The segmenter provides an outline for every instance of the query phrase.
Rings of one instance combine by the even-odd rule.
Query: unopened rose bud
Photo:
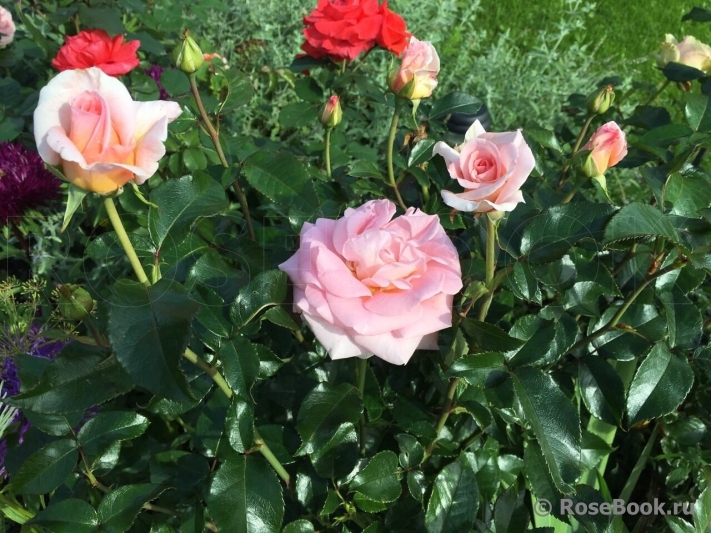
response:
[[[608,85],[590,94],[587,99],[587,110],[590,115],[597,114],[604,114],[614,102],[615,96],[612,85]]]
[[[193,74],[202,66],[205,60],[201,50],[195,41],[186,30],[181,43],[174,51],[173,57],[176,67],[186,74]]]
[[[571,163],[572,167],[585,176],[590,178],[595,177],[601,174],[596,163],[594,158],[592,156],[592,150],[579,150],[573,157]]]
[[[412,37],[408,46],[403,53],[401,63],[398,70],[393,73],[389,80],[389,86],[392,92],[398,97],[413,100],[429,97],[438,83],[436,78],[440,69],[440,63],[438,55],[434,47],[430,42],[420,41]]]
[[[320,116],[321,123],[327,128],[333,128],[341,122],[343,113],[338,95],[332,95],[325,105]]]
[[[89,316],[94,307],[94,301],[89,293],[78,285],[65,284],[58,286],[59,297],[58,302],[59,311],[64,317],[70,320],[82,320]]]

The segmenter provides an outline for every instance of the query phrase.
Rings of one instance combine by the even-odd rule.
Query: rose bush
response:
[[[437,349],[436,332],[451,326],[453,296],[462,288],[461,271],[457,251],[436,217],[413,208],[393,220],[396,206],[387,200],[373,200],[355,209],[348,208],[339,220],[318,219],[315,224],[307,223],[302,227],[298,252],[278,267],[287,273],[294,284],[294,311],[300,313],[333,359],[375,356],[394,364],[406,364],[416,349]]]
[[[14,36],[16,29],[12,18],[12,14],[6,9],[0,5],[0,48],[4,48],[13,41]]]
[[[620,162],[627,155],[627,147],[626,136],[614,120],[601,126],[596,130],[587,143],[583,146],[582,150],[590,150],[589,158],[594,164],[593,175],[603,175],[606,170]]]
[[[103,73],[98,67],[85,70],[72,70],[60,73],[41,90],[38,105],[34,114],[34,131],[39,153],[44,161],[52,165],[62,164],[65,177],[73,184],[88,191],[106,193],[119,189],[132,179],[140,185],[158,170],[158,162],[165,152],[164,142],[167,137],[167,125],[181,113],[178,103],[165,101],[135,102],[124,85],[116,79]]]
[[[443,189],[441,195],[447,205],[460,211],[485,213],[495,211],[512,211],[519,202],[524,202],[521,187],[535,166],[533,154],[520,132],[490,133],[486,132],[478,120],[466,132],[464,144],[454,149],[442,141],[435,144],[433,153],[441,156],[445,159],[450,176],[458,182],[465,190],[459,194]]]
[[[60,72],[73,69],[84,69],[92,67],[97,67],[110,76],[117,76],[127,74],[141,63],[137,55],[137,51],[140,46],[140,41],[136,40],[123,43],[124,35],[118,35],[112,38],[103,30],[85,30],[76,35],[67,37],[65,43],[52,61],[52,65]]]
[[[390,88],[396,95],[413,100],[430,97],[437,84],[437,78],[440,68],[440,61],[436,50],[430,42],[422,41],[412,37],[408,46],[404,51],[399,67],[392,75],[389,81]]]

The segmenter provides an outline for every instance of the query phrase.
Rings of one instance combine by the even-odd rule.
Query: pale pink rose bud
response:
[[[6,47],[13,40],[16,29],[10,11],[0,6],[0,49]]]
[[[464,144],[454,149],[443,142],[436,143],[433,150],[434,155],[441,155],[445,160],[450,176],[458,182],[464,190],[458,193],[446,190],[440,191],[445,204],[459,211],[485,213],[512,211],[519,203],[524,201],[521,188],[535,166],[533,154],[520,131],[496,133],[486,132],[478,120],[467,131]]]
[[[708,45],[699,41],[694,36],[686,36],[680,43],[670,34],[665,35],[665,41],[661,43],[661,51],[656,57],[658,67],[663,68],[668,62],[676,62],[706,72],[711,71],[711,47]]]
[[[393,73],[389,81],[389,86],[393,93],[402,98],[413,100],[430,97],[437,84],[437,78],[440,68],[440,60],[434,47],[430,42],[417,40],[413,35],[408,46],[403,53],[399,69]]]
[[[337,95],[332,95],[325,105],[320,117],[321,123],[327,128],[333,128],[341,122],[342,118],[342,110],[339,98]]]
[[[603,125],[592,135],[590,139],[582,149],[591,151],[587,159],[587,168],[584,170],[586,174],[592,177],[602,175],[610,167],[614,166],[624,158],[627,153],[627,146],[625,134],[613,120]]]

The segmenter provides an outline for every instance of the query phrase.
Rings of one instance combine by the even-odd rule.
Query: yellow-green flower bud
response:
[[[587,99],[587,110],[590,115],[597,114],[604,114],[614,102],[615,96],[612,85],[608,85],[601,88],[589,95]]]
[[[203,54],[201,50],[193,38],[186,31],[179,46],[174,49],[173,57],[176,67],[186,74],[193,74],[202,66],[205,61]]]
[[[332,95],[325,105],[320,116],[321,123],[327,128],[333,128],[341,122],[343,114],[338,95]]]
[[[576,170],[585,176],[591,178],[595,177],[601,174],[595,160],[592,156],[592,150],[581,150],[573,156],[572,165]]]
[[[82,320],[89,316],[94,307],[94,301],[90,294],[78,285],[67,284],[58,286],[59,297],[58,300],[58,307],[61,315],[70,320]]]

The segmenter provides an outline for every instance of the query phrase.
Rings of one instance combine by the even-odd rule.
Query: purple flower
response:
[[[22,216],[27,210],[43,205],[48,201],[58,197],[61,181],[45,168],[43,161],[37,153],[30,150],[18,143],[2,142],[0,148],[0,225],[6,224],[9,219]]]
[[[165,89],[161,83],[161,75],[166,68],[158,65],[153,65],[143,71],[149,76],[149,77],[155,81],[158,87],[161,100],[168,100],[171,98],[169,94]]]
[[[14,352],[25,353],[32,356],[53,360],[68,342],[61,340],[50,340],[44,337],[42,327],[37,324],[32,324],[24,336],[16,335],[6,335],[0,338],[0,351],[6,354]],[[19,394],[21,386],[20,380],[17,374],[17,368],[12,357],[5,355],[0,371],[0,378],[3,382],[2,392],[8,397]],[[13,422],[20,422],[18,430],[20,445],[23,441],[24,435],[31,425],[18,411]],[[7,450],[7,439],[3,437],[0,441],[0,479],[7,477],[4,464],[4,460]]]

